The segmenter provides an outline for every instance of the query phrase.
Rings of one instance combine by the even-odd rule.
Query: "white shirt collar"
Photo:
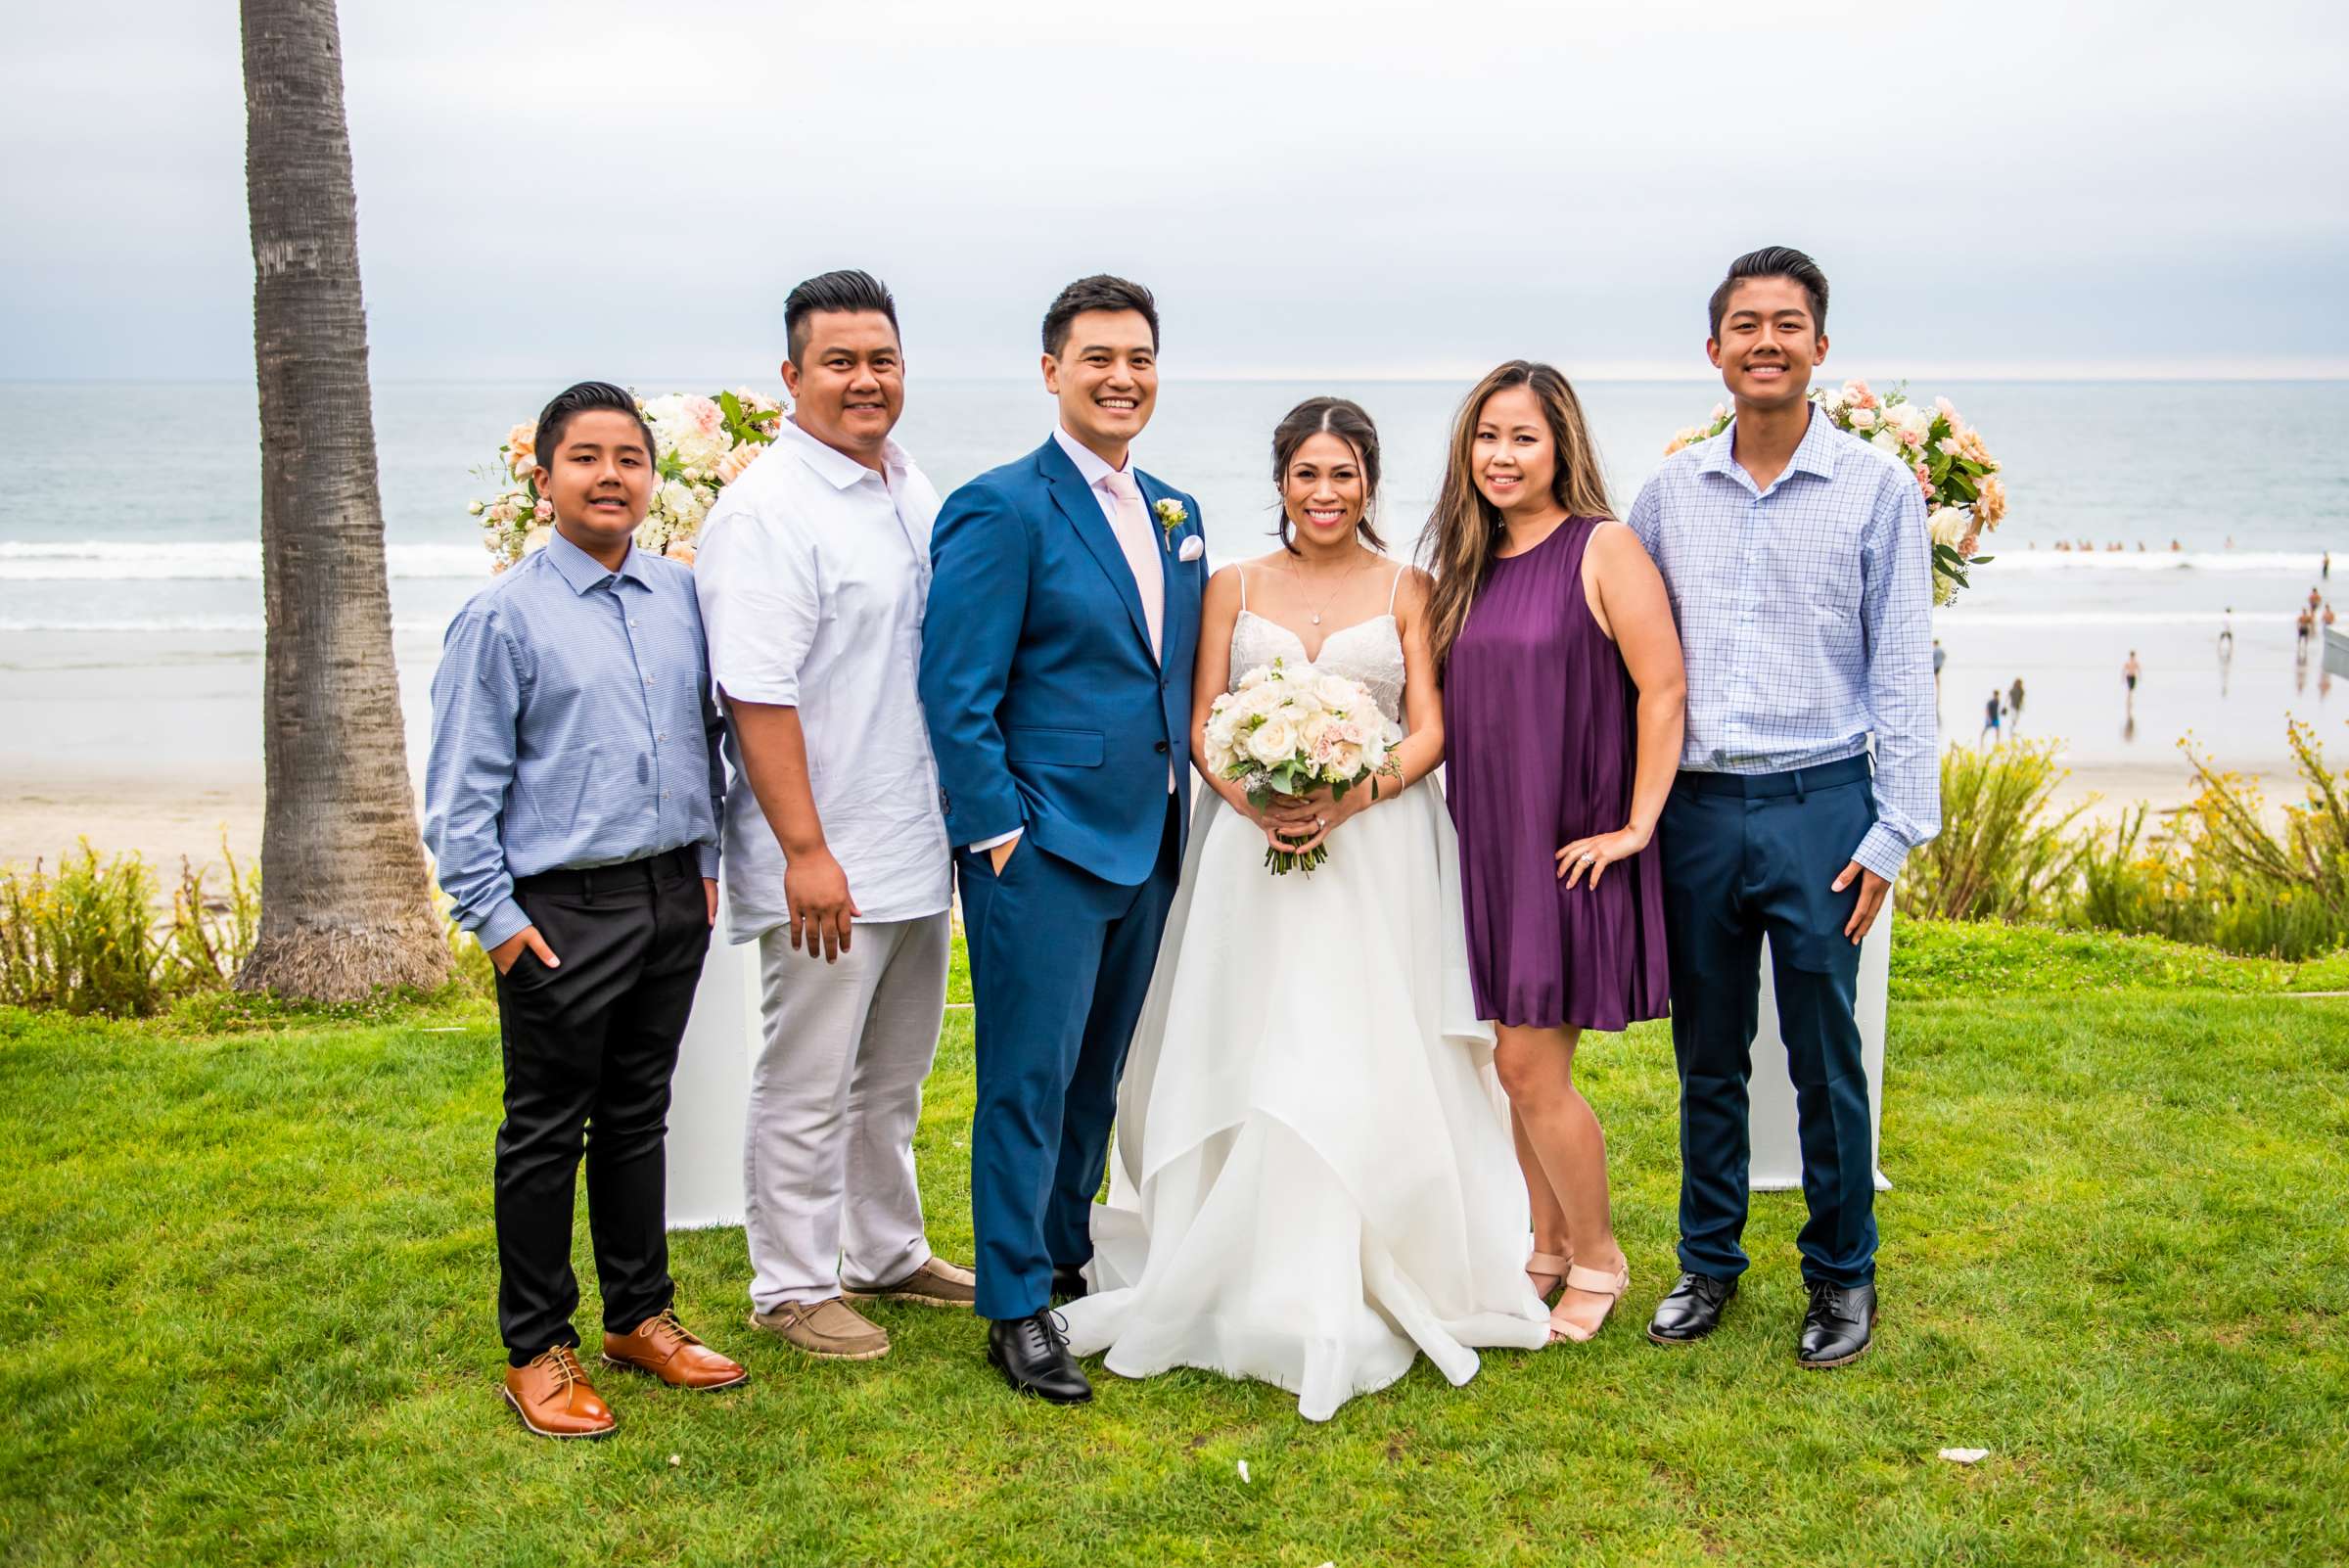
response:
[[[883,477],[861,463],[810,435],[787,417],[781,423],[777,438],[778,443],[789,439],[805,464],[836,488],[844,490],[863,479]],[[905,452],[893,439],[885,442],[884,461],[894,477],[902,475],[911,465]]]
[[[1098,488],[1110,475],[1120,472],[1060,426],[1056,425],[1052,435],[1075,465],[1088,487]],[[1132,467],[1130,449],[1125,471],[1130,474]]]

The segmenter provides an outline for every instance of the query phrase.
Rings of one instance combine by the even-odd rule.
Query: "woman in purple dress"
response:
[[[1612,1231],[1602,1130],[1571,1075],[1582,1030],[1616,1031],[1666,1014],[1668,986],[1658,865],[1646,849],[1680,763],[1685,690],[1680,640],[1662,579],[1635,535],[1610,517],[1600,468],[1575,392],[1553,367],[1515,360],[1490,373],[1467,397],[1454,428],[1444,487],[1422,546],[1436,573],[1429,610],[1431,645],[1443,679],[1449,799],[1459,841],[1469,962],[1479,1016],[1496,1022],[1496,1067],[1509,1097],[1535,1228],[1527,1271],[1538,1294],[1561,1293],[1550,1316],[1552,1339],[1589,1340],[1629,1286],[1628,1265]]]

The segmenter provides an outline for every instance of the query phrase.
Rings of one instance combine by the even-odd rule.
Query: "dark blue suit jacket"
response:
[[[1174,765],[1186,830],[1191,784],[1188,754],[1193,669],[1207,562],[1179,560],[1182,541],[1202,530],[1198,502],[1136,469],[1138,486],[1157,524],[1157,502],[1172,497],[1189,514],[1170,539],[1161,534],[1164,578],[1163,660],[1154,660],[1132,572],[1093,493],[1056,440],[1048,439],[1036,452],[966,483],[946,499],[932,530],[933,576],[924,628],[919,686],[939,770],[949,842],[958,848],[1023,828],[1032,843],[1117,885],[1139,886],[1156,865],[1166,817],[1168,767]]]

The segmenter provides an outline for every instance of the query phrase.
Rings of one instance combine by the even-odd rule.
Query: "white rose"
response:
[[[1270,670],[1268,667],[1259,666],[1246,672],[1239,680],[1237,690],[1244,692],[1258,688],[1270,679]]]
[[[1283,685],[1286,707],[1299,717],[1323,712],[1323,705],[1312,685],[1288,682]]]
[[[1898,458],[1902,457],[1902,442],[1897,432],[1890,428],[1881,428],[1871,438],[1870,443],[1878,449]]]
[[[1929,531],[1933,543],[1956,548],[1963,538],[1970,525],[1970,516],[1960,507],[1943,507],[1932,512],[1929,517]]]
[[[1319,751],[1339,722],[1326,712],[1315,712],[1307,715],[1299,726],[1300,743],[1309,750]]]
[[[1247,739],[1247,749],[1251,757],[1267,767],[1276,765],[1290,758],[1297,749],[1295,727],[1284,718],[1274,717],[1267,720],[1253,731]]]
[[[1333,674],[1323,674],[1314,682],[1313,690],[1322,706],[1334,712],[1344,713],[1359,705],[1360,700],[1360,691],[1355,682]]]
[[[1364,768],[1365,753],[1361,746],[1341,742],[1332,747],[1327,769],[1333,778],[1351,779],[1359,775]]]
[[[1874,428],[1877,423],[1877,414],[1873,409],[1858,408],[1850,411],[1848,421],[1852,429],[1859,431],[1865,431]]]

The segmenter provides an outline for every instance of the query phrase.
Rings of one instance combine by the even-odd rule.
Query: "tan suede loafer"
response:
[[[844,1285],[843,1298],[852,1301],[892,1300],[951,1309],[971,1309],[975,1302],[975,1274],[969,1269],[933,1256],[910,1274],[893,1284],[867,1287]]]
[[[867,1360],[885,1357],[891,1346],[886,1332],[837,1297],[814,1303],[787,1303],[770,1313],[752,1313],[752,1325],[773,1332],[806,1354],[821,1359]]]
[[[548,1438],[599,1438],[609,1435],[618,1425],[613,1413],[589,1383],[572,1346],[555,1346],[523,1366],[507,1368],[502,1393],[530,1432]]]
[[[671,1388],[711,1390],[739,1386],[750,1379],[746,1368],[713,1350],[683,1326],[671,1309],[666,1309],[624,1336],[606,1333],[602,1353],[606,1363],[650,1373]]]

